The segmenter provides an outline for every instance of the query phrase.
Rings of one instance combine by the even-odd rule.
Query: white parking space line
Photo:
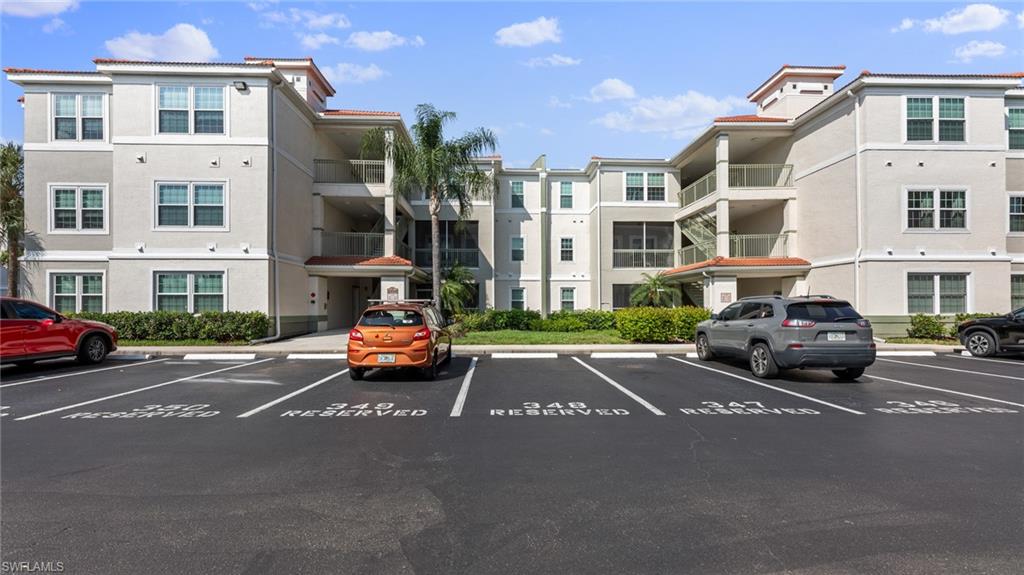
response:
[[[639,396],[632,392],[601,372],[574,356],[572,359],[617,389],[656,415],[664,416],[665,413]]]
[[[504,352],[502,353],[492,353],[491,355],[492,359],[553,359],[558,357],[558,354],[553,352],[524,352],[520,353],[514,352]]]
[[[233,360],[250,361],[256,358],[256,353],[191,353],[184,356],[184,360]]]
[[[594,352],[589,356],[593,359],[657,359],[657,353],[653,352]]]
[[[0,388],[5,388],[62,378],[77,376],[117,369],[125,369],[160,362],[167,361],[167,358],[164,358],[127,365],[119,365],[83,371],[61,374],[50,376],[45,376],[17,382],[0,385]]]
[[[148,360],[153,358],[152,354],[112,354],[107,356],[107,360],[118,361],[129,361]]]
[[[292,398],[318,386],[326,382],[336,378],[348,372],[348,368],[328,376],[311,384],[251,410],[236,416],[239,418],[246,418]]]
[[[873,375],[869,375],[870,378],[894,383],[952,394],[989,401],[1010,405],[1024,408],[1024,404],[1007,401],[958,391],[919,384]]]
[[[699,355],[695,352],[689,352],[685,354],[687,358],[699,358]]]
[[[1020,377],[997,374],[947,367],[910,362],[884,359],[879,359],[876,361],[883,361],[893,363],[923,367],[970,374],[1020,381],[1024,381],[1024,377]]]
[[[938,354],[932,351],[889,350],[891,351],[880,351],[876,352],[876,357],[934,357]]]
[[[337,353],[292,353],[287,356],[287,359],[294,360],[342,360],[347,358],[347,354]]]
[[[962,353],[967,355],[946,354],[952,358],[963,359],[971,361],[983,361],[1013,365],[1024,368],[1024,361],[1016,361],[1004,360],[989,358],[983,358],[971,356],[968,351]]]
[[[472,357],[468,370],[464,377],[460,390],[449,417],[460,417],[467,397],[470,385],[478,359],[477,357]]]
[[[725,371],[716,369],[684,360],[674,357],[669,357],[669,359],[688,365],[717,373],[780,392],[834,408],[849,413],[859,415],[865,415],[865,413],[822,400],[758,381],[753,379],[741,376]]]
[[[21,421],[60,412],[87,405],[138,393],[149,390],[222,372],[230,370],[257,364],[272,360],[274,358],[267,358],[259,361],[232,366],[177,379],[150,386],[103,397],[71,405],[53,409],[17,418],[14,421]]]

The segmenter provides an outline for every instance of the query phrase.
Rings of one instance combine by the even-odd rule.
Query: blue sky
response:
[[[3,66],[91,70],[93,57],[230,61],[247,56],[312,56],[338,89],[330,107],[399,111],[410,123],[415,105],[426,101],[459,114],[451,134],[480,125],[494,129],[507,165],[524,166],[545,152],[552,167],[582,167],[591,156],[667,157],[677,152],[715,116],[751,112],[744,96],[783,64],[847,65],[841,84],[865,68],[874,71],[965,73],[1024,70],[1024,5],[1020,2],[980,4],[937,2],[891,3],[490,3],[216,2],[102,2],[63,0],[27,4],[2,0],[0,62]],[[16,101],[20,88],[5,81],[2,88],[2,138],[22,140],[22,112]]]

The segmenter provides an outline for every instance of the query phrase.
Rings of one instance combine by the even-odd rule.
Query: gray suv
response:
[[[870,323],[854,310],[848,302],[827,296],[783,297],[779,296],[744,297],[698,325],[696,332],[696,346],[699,359],[707,361],[717,356],[747,357],[753,375],[763,378],[775,377],[780,369],[799,368],[814,368],[831,369],[840,380],[851,381],[861,376],[866,368],[875,362],[876,348]]]

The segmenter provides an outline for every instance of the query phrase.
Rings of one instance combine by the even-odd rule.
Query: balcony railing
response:
[[[729,164],[729,188],[762,188],[791,187],[793,183],[793,166],[789,164]],[[685,207],[717,191],[716,171],[712,171],[683,189],[679,193],[680,207]]]
[[[471,268],[479,268],[480,249],[443,249],[440,251],[442,267],[448,268],[458,264],[464,267]],[[415,262],[418,267],[430,267],[432,264],[432,253],[430,248],[424,248],[415,250]]]
[[[730,234],[730,257],[788,257],[788,234]]]
[[[683,266],[702,262],[716,257],[716,245],[714,241],[687,246],[679,250],[679,265]]]
[[[351,183],[384,184],[384,160],[333,160],[315,159],[315,183]]]
[[[322,256],[352,256],[375,257],[383,256],[384,250],[384,233],[352,233],[330,232],[321,232]]]
[[[669,249],[646,249],[630,250],[612,249],[612,255],[613,257],[612,262],[613,268],[662,268],[671,267],[673,263],[673,250]]]

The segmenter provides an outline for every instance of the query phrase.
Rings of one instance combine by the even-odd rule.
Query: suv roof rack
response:
[[[833,300],[838,299],[833,296],[828,294],[806,294],[808,295],[794,296],[794,299],[798,298],[805,299],[813,299],[811,298],[820,299],[829,299]]]
[[[773,294],[771,295],[747,296],[739,299],[738,301],[742,301],[760,299],[785,299],[785,297],[777,294]]]
[[[395,299],[393,300],[389,299],[371,298],[366,300],[368,303],[385,304],[431,304],[435,303],[435,299]]]

